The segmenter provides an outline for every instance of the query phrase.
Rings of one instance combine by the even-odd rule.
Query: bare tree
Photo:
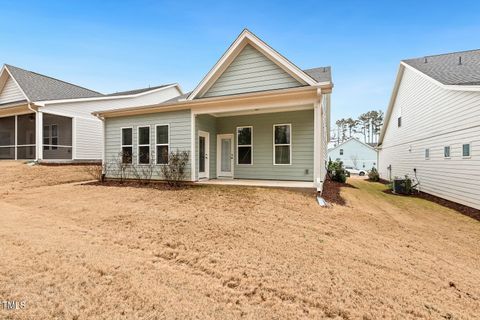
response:
[[[359,158],[358,155],[351,155],[350,159],[351,159],[353,166],[356,169],[358,169],[358,162]]]

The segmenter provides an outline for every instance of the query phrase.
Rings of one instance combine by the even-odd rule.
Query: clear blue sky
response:
[[[386,109],[400,59],[446,52],[480,48],[480,1],[300,1],[264,3],[260,1],[214,2],[192,1],[46,1],[2,1],[0,25],[0,62],[11,64],[78,84],[105,93],[174,82],[179,82],[185,91],[192,90],[245,26],[301,68],[332,65],[335,88],[332,99],[333,119],[357,115],[372,108]]]

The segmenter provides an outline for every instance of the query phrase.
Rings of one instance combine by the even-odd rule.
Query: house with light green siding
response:
[[[145,166],[161,166],[167,164],[169,152],[180,150],[189,151],[190,159],[187,168],[189,181],[232,180],[304,181],[321,192],[326,174],[327,147],[330,121],[330,97],[333,87],[330,67],[324,67],[302,70],[245,28],[193,91],[158,104],[93,112],[104,124],[104,162],[108,163],[115,159],[136,170]],[[162,179],[160,170],[155,170],[153,178]],[[116,172],[110,171],[106,178],[116,178]]]

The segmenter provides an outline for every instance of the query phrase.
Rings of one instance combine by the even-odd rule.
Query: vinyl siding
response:
[[[102,126],[101,121],[81,118],[74,118],[75,143],[74,144],[75,148],[74,153],[75,151],[74,157],[75,159],[92,160],[100,160],[102,156],[103,141]]]
[[[480,93],[448,90],[442,88],[407,68],[401,81],[389,124],[383,142],[379,157],[379,171],[382,177],[387,179],[394,176],[402,177],[407,174],[414,178],[413,168],[417,168],[417,175],[422,191],[459,203],[480,209]],[[462,158],[462,147],[463,143],[471,143],[471,157],[467,159]],[[443,146],[451,146],[451,159],[443,159]],[[425,148],[430,148],[430,160],[425,159]],[[401,113],[402,119],[402,126],[398,129],[397,118]],[[390,164],[392,168],[392,173],[387,169]]]
[[[116,118],[107,118],[105,122],[106,141],[105,142],[105,155],[107,163],[114,163],[121,149],[121,127],[133,127],[133,151],[134,157],[133,162],[135,166],[137,162],[137,131],[139,126],[150,126],[150,145],[151,151],[155,151],[155,125],[159,125],[166,124],[170,125],[170,151],[182,150],[191,151],[191,110],[175,111],[151,114]],[[191,167],[190,163],[187,167],[186,179],[191,180]],[[153,177],[157,179],[162,178],[159,174],[159,166],[156,166],[155,173]],[[107,176],[111,177],[115,177],[115,173],[113,169],[111,173]]]
[[[19,101],[27,99],[25,97],[18,86],[15,82],[11,77],[8,77],[3,88],[0,93],[0,104]]]
[[[273,113],[252,115],[225,117],[217,118],[216,124],[217,128],[217,134],[234,134],[234,151],[235,155],[234,178],[247,179],[299,180],[308,181],[313,181],[313,162],[314,124],[313,109],[291,112]],[[273,165],[273,124],[292,124],[292,165]],[[237,141],[236,126],[253,126],[253,165],[237,165]],[[308,173],[304,172],[308,169]]]
[[[303,85],[295,79],[272,61],[250,45],[246,45],[245,47],[225,70],[222,74],[202,97],[208,97],[228,95],[242,93],[298,87]]]

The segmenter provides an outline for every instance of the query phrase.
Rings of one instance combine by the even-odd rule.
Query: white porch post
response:
[[[321,191],[322,186],[323,182],[323,178],[321,174],[322,170],[321,169],[323,164],[322,149],[322,141],[323,137],[322,128],[322,116],[321,112],[322,108],[321,102],[322,95],[320,87],[317,91],[317,99],[314,104],[314,169],[314,185],[317,189],[317,191]]]
[[[36,160],[42,160],[43,158],[43,112],[37,110],[36,115]]]
[[[196,181],[196,114],[191,109],[191,157],[190,155],[191,161],[191,181]]]
[[[15,129],[14,136],[14,155],[16,161],[18,157],[17,153],[18,135],[18,115],[15,115],[14,120],[15,118],[14,127],[14,131]]]

